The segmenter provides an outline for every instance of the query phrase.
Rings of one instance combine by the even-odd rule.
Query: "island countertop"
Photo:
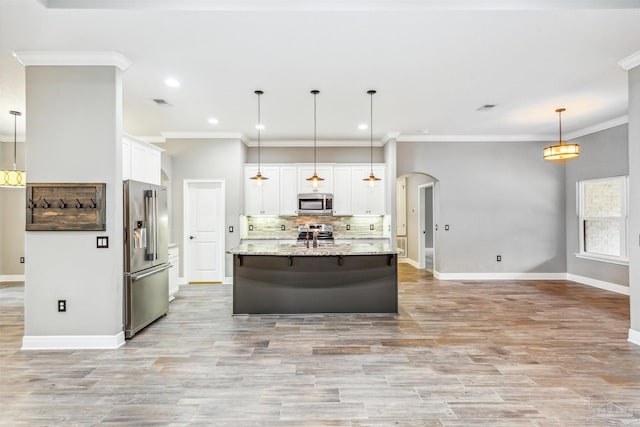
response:
[[[348,244],[319,244],[317,248],[313,248],[311,244],[309,248],[302,244],[242,244],[235,248],[227,252],[234,255],[259,255],[282,256],[336,256],[359,255],[379,255],[398,254],[399,250],[387,244],[360,243]]]

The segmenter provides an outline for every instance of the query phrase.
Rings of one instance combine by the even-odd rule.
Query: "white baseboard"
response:
[[[566,280],[566,273],[443,273],[434,271],[434,277],[441,280],[522,280]]]
[[[224,278],[222,284],[233,284],[233,277],[231,276],[229,276]]]
[[[187,285],[188,283],[188,281],[183,277],[179,277],[178,282],[179,285]]]
[[[0,283],[3,282],[24,282],[25,280],[25,276],[23,275],[0,275]]]
[[[629,329],[628,342],[630,342],[637,345],[640,345],[640,332],[632,329]]]
[[[115,349],[124,345],[124,331],[114,335],[90,335],[68,336],[23,336],[22,350],[57,350],[80,349]]]
[[[398,258],[398,262],[401,263],[406,263],[414,267],[419,269],[419,263],[409,258]]]
[[[602,289],[618,293],[620,294],[629,295],[629,287],[613,283],[603,281],[573,274],[567,273],[566,281],[567,280],[583,284]]]

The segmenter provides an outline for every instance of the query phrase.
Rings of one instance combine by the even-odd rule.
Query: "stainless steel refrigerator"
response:
[[[139,331],[169,311],[168,285],[169,279],[168,270],[171,265],[168,261],[168,220],[166,187],[130,180],[124,182],[124,224],[125,228],[124,243],[124,320],[125,338],[131,338]]]

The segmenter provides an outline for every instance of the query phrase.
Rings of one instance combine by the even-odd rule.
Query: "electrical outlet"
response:
[[[497,262],[501,262],[502,258],[501,255],[497,255],[496,260]]]
[[[283,223],[281,226],[281,231],[285,231],[286,229],[285,225]]]
[[[370,224],[370,228],[369,226],[370,230],[374,230],[374,225],[372,224]]]
[[[97,239],[96,247],[99,248],[108,248],[109,244],[108,243],[108,237],[106,236],[98,236]]]
[[[350,224],[346,224],[346,230],[349,231],[350,231],[351,227],[350,228]]]
[[[449,226],[447,223],[445,226],[445,231],[448,231],[449,230]]]
[[[66,300],[58,300],[58,312],[66,312]]]
[[[234,232],[234,228],[233,226],[229,226],[229,233],[233,233]]]
[[[23,256],[21,257],[20,258],[20,263],[23,264],[25,263],[25,257]]]
[[[253,226],[251,223],[248,227],[249,231],[253,231]]]

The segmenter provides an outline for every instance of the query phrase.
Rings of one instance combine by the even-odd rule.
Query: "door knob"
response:
[[[189,236],[189,240],[190,238],[191,240],[195,238],[194,236]]]

